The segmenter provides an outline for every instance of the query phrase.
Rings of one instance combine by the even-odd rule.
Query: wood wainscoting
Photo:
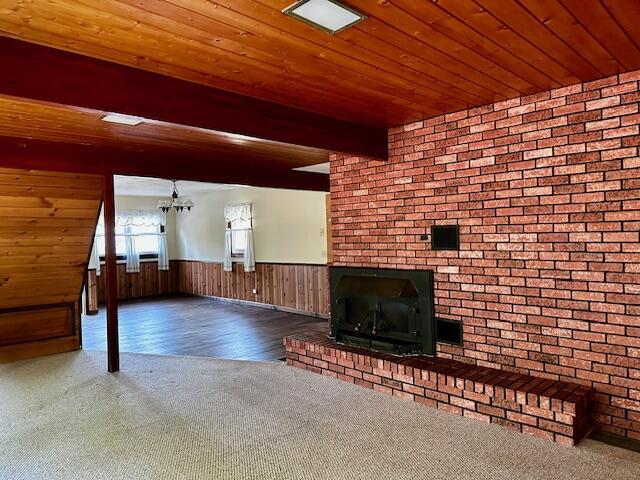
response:
[[[201,296],[207,296],[270,305],[297,312],[325,317],[329,315],[329,293],[328,270],[327,265],[256,263],[256,272],[245,272],[242,263],[234,263],[233,272],[224,272],[222,263],[181,260],[171,260],[169,271],[157,271],[157,262],[141,262],[141,273],[126,273],[124,264],[118,264],[118,298],[123,300],[159,296],[175,293]],[[95,269],[88,272],[88,286],[96,285],[96,293],[88,292],[89,310],[93,310],[91,300],[95,296],[101,304],[104,300],[104,276],[98,276],[94,283]]]
[[[177,293],[174,283],[174,279],[176,267],[176,262],[171,262],[169,271],[159,271],[157,261],[144,261],[140,263],[140,273],[126,273],[126,264],[117,264],[117,276],[118,300],[125,300],[158,296]],[[105,292],[105,275],[96,276],[97,294],[98,303],[103,303],[106,297]],[[89,276],[95,276],[95,270],[91,270]],[[88,284],[91,285],[91,279]]]
[[[99,305],[98,290],[98,277],[95,269],[88,269],[85,284],[86,288],[85,295],[86,293],[85,302],[85,313],[88,315],[94,315],[98,314]]]
[[[182,293],[211,296],[265,304],[297,311],[325,316],[329,315],[329,292],[328,269],[326,265],[292,264],[256,263],[256,272],[244,272],[243,263],[234,263],[232,272],[225,272],[221,263],[182,260],[175,262],[177,269],[177,290]]]

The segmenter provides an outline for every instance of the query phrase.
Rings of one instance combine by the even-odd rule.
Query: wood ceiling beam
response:
[[[387,129],[362,125],[173,78],[134,68],[5,37],[0,37],[0,61],[3,71],[0,81],[0,94],[72,106],[132,115],[172,123],[238,134],[287,143],[312,147],[377,159],[387,159]]]
[[[277,168],[265,167],[244,161],[231,161],[213,156],[205,157],[125,150],[112,147],[104,147],[64,143],[42,140],[31,140],[14,137],[0,137],[0,166],[3,167],[102,175],[113,174],[154,177],[172,179],[234,184],[243,184],[262,187],[285,188],[319,191],[329,191],[329,175],[294,171],[287,168]]]

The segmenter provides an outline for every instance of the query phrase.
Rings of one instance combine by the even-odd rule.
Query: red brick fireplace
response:
[[[639,71],[514,99],[409,124],[389,131],[389,159],[386,163],[336,154],[331,158],[331,182],[334,264],[340,266],[412,269],[434,270],[436,316],[463,321],[463,347],[437,344],[437,357],[593,387],[593,421],[598,429],[640,440],[640,231]],[[431,225],[460,225],[460,251],[433,251],[421,236],[430,233]]]

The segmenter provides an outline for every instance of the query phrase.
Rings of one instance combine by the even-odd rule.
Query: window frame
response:
[[[245,204],[237,204],[240,205],[249,205],[250,217],[248,220],[244,220],[238,219],[238,221],[248,222],[248,226],[241,228],[233,229],[233,221],[227,222],[227,227],[231,232],[231,256],[233,260],[239,260],[243,259],[246,247],[246,240],[245,245],[241,250],[236,249],[234,252],[234,244],[233,240],[234,236],[234,232],[246,231],[253,228],[253,212],[251,203],[247,203]]]
[[[135,240],[136,237],[152,236],[156,237],[156,238],[164,233],[164,226],[160,225],[156,226],[157,231],[154,233],[149,232],[149,233],[136,234],[132,234]],[[150,255],[155,255],[155,258],[157,258],[159,251],[159,242],[157,242],[156,250],[155,252],[151,251],[144,251],[140,250],[139,252],[140,260]],[[126,259],[126,254],[125,257]]]
[[[139,252],[140,260],[147,260],[158,259],[159,255],[159,251],[154,252]],[[149,235],[154,235],[158,236],[161,235],[166,234],[165,225],[157,225],[158,231],[156,234],[150,233],[142,234],[138,236]],[[121,253],[116,253],[116,261],[126,261],[128,255]],[[106,262],[106,251],[103,255],[98,250],[98,257],[101,262]],[[96,239],[93,241],[97,241],[98,237],[106,238],[106,234],[95,234]],[[99,222],[102,222],[104,231],[104,222],[102,217],[100,217]],[[116,234],[115,237],[124,237],[124,234]],[[133,235],[134,237],[139,235]]]
[[[232,226],[232,222],[228,222],[228,227],[231,232],[231,254],[232,258],[243,258],[246,247],[246,241],[244,246],[241,250],[239,249],[234,249],[234,244],[233,240],[234,236],[233,237],[234,232],[243,232],[248,230],[252,228],[252,220],[249,220],[250,225],[249,227],[233,229]]]
[[[158,258],[158,254],[150,253],[146,253],[144,254],[140,254],[140,260],[149,260],[156,259]],[[126,261],[127,257],[126,255],[117,255],[116,257],[116,261]],[[99,259],[101,262],[105,262],[107,257],[103,255],[99,255]]]

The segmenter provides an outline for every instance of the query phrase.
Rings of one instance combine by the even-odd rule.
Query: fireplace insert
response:
[[[332,331],[338,343],[346,344],[399,355],[435,355],[435,326],[434,311],[433,272],[428,270],[408,270],[330,267],[330,278]]]

